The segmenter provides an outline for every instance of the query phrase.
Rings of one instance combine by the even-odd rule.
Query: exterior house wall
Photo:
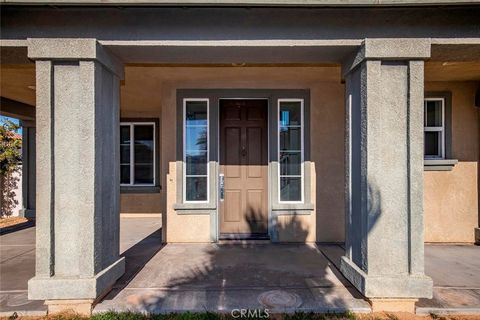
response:
[[[458,164],[450,171],[428,171],[424,172],[425,189],[424,194],[425,242],[474,242],[474,228],[478,226],[479,213],[478,188],[479,144],[479,115],[480,109],[474,106],[475,93],[478,88],[479,82],[426,82],[425,91],[450,91],[452,95],[452,158],[459,160]]]
[[[172,242],[210,241],[210,229],[212,225],[208,215],[179,214],[174,210],[176,187],[176,89],[202,89],[237,88],[274,89],[310,89],[311,99],[310,117],[311,129],[311,169],[313,176],[311,190],[315,209],[310,215],[280,216],[278,220],[279,232],[279,240],[287,242],[304,241],[343,241],[344,233],[344,199],[343,192],[344,174],[343,164],[344,152],[344,108],[343,103],[344,88],[340,81],[340,67],[300,67],[292,68],[258,67],[235,68],[229,67],[217,67],[211,68],[126,67],[125,85],[121,89],[121,117],[161,117],[160,134],[161,145],[160,168],[162,190],[155,194],[121,194],[121,213],[166,213],[168,223],[166,227],[167,241]],[[317,184],[324,187],[317,193]]]
[[[311,96],[310,121],[311,131],[312,199],[315,209],[311,215],[279,216],[279,241],[289,242],[294,241],[344,242],[344,155],[344,86],[340,81],[340,67],[296,67],[288,68],[262,67],[215,67],[211,68],[197,67],[126,67],[125,84],[121,90],[121,117],[160,118],[160,166],[161,192],[149,194],[121,194],[121,213],[167,213],[168,224],[166,228],[167,241],[174,242],[210,241],[210,229],[212,225],[208,215],[179,215],[174,209],[176,189],[176,89],[206,88],[210,89],[229,88],[309,89]],[[452,156],[460,162],[450,171],[424,171],[425,191],[424,199],[425,213],[425,242],[474,242],[474,229],[478,224],[478,182],[479,140],[478,108],[474,107],[473,97],[478,84],[474,82],[426,82],[425,91],[452,91]]]

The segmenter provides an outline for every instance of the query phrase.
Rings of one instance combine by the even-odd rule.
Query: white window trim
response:
[[[277,114],[276,118],[277,124],[277,148],[278,170],[278,178],[277,182],[278,198],[278,202],[281,204],[295,204],[304,203],[305,199],[304,192],[305,187],[304,186],[304,127],[304,99],[287,99],[278,99],[277,104]],[[280,185],[281,177],[298,177],[297,175],[293,176],[289,176],[281,175],[280,152],[281,152],[280,147],[280,106],[282,102],[300,102],[301,108],[301,126],[300,124],[301,132],[301,194],[301,201],[281,201],[281,190]]]
[[[445,125],[446,121],[445,116],[445,98],[441,97],[433,97],[429,98],[424,98],[424,132],[442,132],[439,136],[441,140],[438,143],[441,149],[441,155],[433,156],[435,155],[424,155],[424,159],[445,159],[445,151],[446,147],[445,138]],[[442,124],[442,126],[438,127],[427,127],[426,124],[427,117],[426,106],[425,101],[441,101]]]
[[[120,126],[130,126],[130,184],[123,183],[119,184],[122,186],[135,187],[156,186],[156,169],[157,171],[156,164],[156,126],[155,122],[120,122]],[[140,125],[153,125],[153,184],[135,184],[134,181],[134,140],[135,142],[134,135],[134,127]]]
[[[184,98],[183,101],[183,118],[182,122],[183,130],[183,167],[182,179],[183,183],[183,203],[209,203],[210,199],[210,167],[209,163],[210,159],[209,155],[210,147],[210,122],[209,118],[210,114],[209,109],[209,98]],[[207,173],[206,177],[207,181],[206,191],[207,195],[207,199],[198,201],[186,200],[186,180],[187,176],[186,171],[186,106],[187,102],[191,102],[193,101],[202,101],[207,103],[207,151]],[[190,177],[205,177],[205,175],[187,175]]]

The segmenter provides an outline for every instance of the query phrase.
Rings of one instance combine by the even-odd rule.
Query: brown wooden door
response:
[[[268,124],[267,120],[268,100],[220,100],[220,173],[224,175],[224,199],[220,201],[220,234],[241,234],[249,236],[267,233],[268,223],[268,194],[267,190],[268,176],[267,172],[268,160]]]

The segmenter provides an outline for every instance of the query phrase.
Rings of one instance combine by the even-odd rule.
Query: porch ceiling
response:
[[[15,65],[8,65],[2,64],[0,67],[0,88],[1,96],[7,98],[31,105],[35,105],[35,69],[33,64]],[[449,62],[444,62],[428,61],[425,65],[425,81],[480,81],[480,61],[461,62],[457,61]],[[126,65],[127,75],[126,81],[123,87],[130,88],[130,83],[134,84],[140,82],[151,81],[156,82],[183,76],[188,77],[188,67],[183,67],[176,69],[175,65],[164,66],[154,65]],[[324,73],[318,73],[319,80],[327,81],[332,81],[335,73],[331,75],[327,75]],[[237,67],[226,67],[225,65],[221,68],[234,68],[238,70],[246,68],[250,69],[259,67],[257,66],[249,65]],[[205,65],[203,68],[213,67],[210,77],[214,77],[215,72],[220,71],[212,65]],[[128,77],[128,73],[137,75],[144,74],[146,75],[140,79],[135,79]],[[142,72],[129,72],[129,70],[134,71],[136,68]],[[280,65],[271,67],[282,67]]]
[[[358,41],[347,40],[342,43],[315,44],[310,41],[303,42],[293,41],[266,41],[231,41],[167,42],[144,42],[137,43],[109,41],[100,42],[126,63],[151,63],[174,64],[289,64],[293,63],[306,64],[330,63],[339,64],[351,54],[359,45]]]

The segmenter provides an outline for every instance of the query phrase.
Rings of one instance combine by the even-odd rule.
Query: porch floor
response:
[[[325,312],[340,312],[347,309],[355,312],[369,311],[369,305],[353,287],[342,277],[337,266],[344,249],[339,245],[280,245],[266,244],[244,245],[178,244],[160,245],[160,218],[127,218],[121,220],[121,239],[120,248],[127,260],[127,271],[114,288],[95,308],[94,312],[113,310],[132,310],[152,312],[222,310],[227,311],[236,308],[264,308],[259,301],[260,294],[273,290],[280,290],[297,299],[298,310]],[[417,313],[480,313],[480,250],[480,246],[426,245],[425,252],[426,273],[434,280],[434,299],[420,299],[417,305]],[[29,228],[0,236],[0,316],[9,316],[16,310],[19,314],[32,315],[45,314],[46,309],[42,301],[27,301],[27,282],[34,274],[34,250],[35,228]]]
[[[128,279],[120,280],[110,294],[95,308],[95,313],[110,310],[129,310],[147,312],[198,311],[222,311],[229,312],[234,309],[267,309],[279,311],[288,311],[343,312],[350,310],[356,312],[370,312],[370,306],[326,257],[316,245],[285,245],[263,244],[236,245],[194,244],[168,244],[159,250],[135,277],[128,283]],[[275,307],[269,307],[261,303],[261,295],[272,290],[280,290],[295,302],[288,298],[288,307],[279,305]]]

